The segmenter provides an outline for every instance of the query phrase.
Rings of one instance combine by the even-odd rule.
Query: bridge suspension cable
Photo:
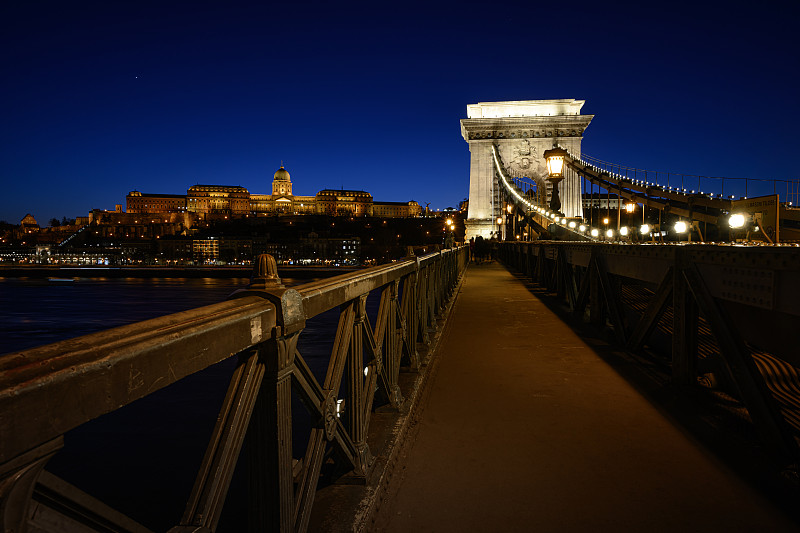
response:
[[[566,239],[629,240],[634,236],[628,227],[621,225],[623,202],[629,206],[642,205],[642,224],[639,228],[640,238],[663,240],[667,230],[686,235],[692,240],[691,233],[695,231],[703,242],[708,234],[708,224],[712,225],[713,240],[729,240],[728,227],[729,217],[747,196],[737,199],[734,194],[727,198],[719,193],[687,188],[689,178],[696,179],[720,180],[720,191],[729,178],[697,176],[648,171],[609,163],[590,156],[578,156],[566,150],[565,165],[592,186],[588,221],[551,212],[546,205],[547,195],[540,183],[525,177],[511,177],[504,166],[497,146],[492,146],[492,156],[499,182],[507,197],[536,230],[559,231],[561,237]],[[781,195],[775,194],[773,213],[769,222],[754,215],[750,223],[766,242],[778,243],[778,227],[784,228],[794,235],[788,240],[798,240],[800,236],[800,209],[790,207],[792,202],[779,202]],[[606,217],[602,225],[592,217],[602,204],[602,197],[595,204],[594,185],[606,191],[607,195],[605,210],[610,214],[612,206],[612,193],[616,202],[616,231],[610,228]],[[775,191],[779,188],[778,183],[788,191],[784,199],[800,193],[800,183],[782,180],[757,180],[738,178],[750,192],[756,190],[749,183],[758,181],[769,182]],[[647,220],[647,209],[658,211],[657,220]],[[668,220],[672,227],[661,227]],[[567,230],[561,234],[559,227]]]
[[[526,196],[522,189],[514,183],[520,178],[510,178],[503,165],[501,157],[496,146],[492,144],[492,151],[493,161],[500,181],[509,198],[520,211],[523,216],[536,228],[542,231],[549,231],[552,225],[562,229],[565,236],[568,240],[577,240],[596,239],[599,234],[593,232],[584,224],[552,212],[543,205],[545,198],[539,193],[537,184],[537,193],[535,201]]]
[[[704,195],[711,197],[734,199],[738,196],[745,198],[750,197],[777,194],[789,205],[797,205],[800,201],[800,179],[735,178],[716,176],[708,176],[649,170],[608,162],[582,153],[579,159],[585,163],[599,170],[634,181],[643,182],[667,190]]]

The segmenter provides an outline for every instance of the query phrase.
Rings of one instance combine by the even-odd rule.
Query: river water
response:
[[[155,531],[164,531],[178,524],[237,360],[231,358],[121,409],[85,424],[65,435],[65,447],[47,464],[47,469]],[[248,279],[187,279],[82,278],[72,282],[54,282],[40,279],[0,278],[0,353],[13,352],[126,324],[222,301],[235,290],[247,287]],[[309,322],[300,339],[299,349],[319,380],[323,380],[338,318],[338,309],[333,309]],[[239,531],[244,529],[246,510],[246,461],[242,460],[237,470],[218,531]],[[310,421],[300,403],[296,400],[293,404],[295,458],[304,455]],[[376,310],[378,296],[372,295],[368,302],[371,315]],[[294,280],[283,279],[287,286],[295,284]]]

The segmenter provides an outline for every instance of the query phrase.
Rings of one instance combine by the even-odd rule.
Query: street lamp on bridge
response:
[[[543,156],[546,160],[548,172],[548,179],[552,184],[552,191],[550,205],[551,210],[560,214],[561,203],[559,195],[558,185],[564,178],[564,168],[565,158],[567,151],[560,148],[555,148],[544,151]]]

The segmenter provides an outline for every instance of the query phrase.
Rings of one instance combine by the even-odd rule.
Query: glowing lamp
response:
[[[730,227],[735,228],[740,228],[744,226],[745,222],[745,215],[738,213],[730,215],[729,222]]]
[[[625,206],[626,212],[631,213],[633,213],[635,209],[636,205],[635,203],[627,203]]]
[[[687,231],[688,227],[685,221],[679,221],[675,223],[674,228],[675,232],[681,234],[685,233]]]
[[[502,217],[498,217],[497,220],[497,224],[502,224],[503,222],[503,221]]]
[[[599,235],[599,230],[593,227],[590,233],[592,237],[598,237]]]
[[[543,156],[546,160],[547,167],[550,179],[557,178],[563,178],[563,171],[566,154],[567,156],[567,151],[560,148],[555,148],[544,151]]]
[[[646,224],[642,224],[640,228],[640,232],[642,235],[646,235],[650,233],[651,229],[650,225]]]
[[[548,174],[548,179],[552,184],[552,188],[550,206],[551,210],[559,213],[561,206],[558,187],[560,181],[564,179],[564,168],[565,158],[567,154],[566,150],[559,148],[553,148],[544,152],[543,155],[547,162]]]
[[[574,229],[576,226],[577,225],[575,221],[570,221],[568,225],[569,228]]]
[[[627,236],[629,231],[627,227],[624,226],[620,228],[619,232],[621,236]]]
[[[579,231],[584,232],[586,231],[586,226],[582,224],[578,227]]]
[[[613,238],[614,234],[614,232],[612,229],[608,229],[605,234],[607,238]]]

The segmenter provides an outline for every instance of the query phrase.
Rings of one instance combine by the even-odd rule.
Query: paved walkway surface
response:
[[[523,284],[497,263],[470,265],[443,338],[437,372],[432,382],[414,441],[402,459],[404,470],[398,473],[375,523],[378,532],[559,531],[798,531],[798,527],[677,427],[605,362]]]

